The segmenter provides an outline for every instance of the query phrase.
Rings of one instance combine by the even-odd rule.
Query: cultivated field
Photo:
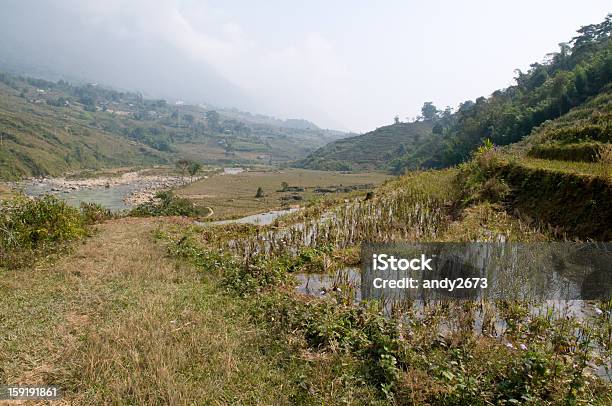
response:
[[[356,194],[364,194],[391,177],[382,173],[347,173],[298,169],[266,170],[261,169],[232,175],[216,175],[193,183],[181,189],[177,193],[185,197],[191,198],[199,205],[211,207],[214,213],[212,219],[239,217],[276,208],[284,207],[298,204],[303,205],[314,199],[325,198],[342,198]],[[299,188],[304,190],[292,189],[282,191],[282,182],[286,182],[289,187]],[[264,197],[255,198],[259,186],[263,189]],[[326,191],[316,191],[316,189],[325,189]]]

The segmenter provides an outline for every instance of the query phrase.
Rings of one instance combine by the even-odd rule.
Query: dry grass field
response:
[[[353,194],[364,194],[392,176],[381,173],[349,173],[296,169],[285,169],[273,170],[259,169],[232,175],[217,175],[197,181],[181,189],[177,193],[182,196],[192,199],[199,205],[211,207],[214,213],[211,219],[233,218],[297,204],[302,205],[311,200],[321,198],[343,198]],[[283,191],[281,185],[284,181],[291,186],[305,189],[299,192]],[[365,188],[347,192],[334,190],[360,186]],[[258,187],[263,188],[264,198],[255,198]],[[319,193],[314,190],[319,188],[333,190],[333,192]],[[300,196],[302,200],[294,200],[290,196]],[[365,185],[374,185],[366,188]]]
[[[159,227],[175,226],[186,221],[174,218],[156,219],[125,218],[111,221],[97,227],[96,234],[77,246],[72,254],[26,269],[2,272],[0,276],[0,382],[16,384],[55,384],[66,390],[58,404],[174,404],[290,404],[291,388],[287,387],[307,370],[302,361],[286,362],[288,346],[266,342],[264,330],[249,319],[249,303],[224,294],[211,275],[202,275],[191,265],[166,257],[163,248],[154,240],[154,231]],[[313,373],[321,378],[323,387],[334,381],[333,372],[323,363]],[[333,388],[324,391],[334,395]]]

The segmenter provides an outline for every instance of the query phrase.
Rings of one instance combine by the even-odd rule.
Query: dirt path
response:
[[[214,282],[198,274],[195,269],[165,257],[163,248],[153,239],[153,232],[162,220],[128,218],[106,223],[71,254],[53,264],[20,271],[12,271],[0,275],[0,382],[28,384],[57,384],[66,390],[63,402],[71,404],[131,403],[146,404],[231,403],[258,403],[275,404],[289,401],[276,391],[285,378],[272,358],[273,354],[263,355],[258,346],[262,332],[250,323],[244,305],[221,293]]]

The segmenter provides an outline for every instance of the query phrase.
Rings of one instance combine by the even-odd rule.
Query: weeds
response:
[[[206,208],[197,207],[193,202],[188,199],[177,197],[170,191],[164,191],[156,193],[155,199],[145,203],[143,203],[131,210],[130,215],[138,217],[161,216],[183,216],[198,217],[207,215],[210,211]]]
[[[612,144],[603,144],[599,149],[597,155],[597,161],[601,163],[602,164],[608,165],[612,165]]]
[[[489,202],[494,203],[503,201],[510,192],[510,189],[506,182],[495,173],[500,161],[500,155],[488,138],[484,143],[473,155],[473,159],[460,165],[458,173],[455,182],[455,187],[460,191],[464,205],[476,203]]]
[[[597,400],[605,403],[609,399],[608,386],[589,372],[594,364],[604,362],[594,346],[608,351],[610,347],[608,319],[579,320],[564,313],[517,302],[434,302],[427,304],[406,303],[389,314],[382,301],[365,302],[355,305],[343,298],[343,292],[330,292],[325,299],[305,298],[283,287],[293,287],[291,272],[313,262],[321,255],[329,253],[330,247],[301,250],[295,255],[255,255],[248,257],[230,256],[201,248],[192,234],[178,238],[169,237],[169,252],[189,258],[204,271],[219,275],[221,285],[228,293],[251,299],[251,315],[257,323],[266,325],[270,336],[277,340],[302,342],[310,353],[327,354],[352,359],[361,366],[354,377],[378,388],[380,397],[400,404],[409,403],[447,405],[510,404],[568,404]]]
[[[99,204],[95,203],[82,202],[80,205],[80,211],[83,217],[85,224],[90,225],[100,223],[115,217],[109,209],[105,208]]]
[[[65,243],[86,236],[85,219],[79,211],[53,196],[48,196],[38,199],[27,199],[21,195],[11,200],[0,202],[0,267],[15,268],[32,263],[38,257],[59,251],[65,247]]]

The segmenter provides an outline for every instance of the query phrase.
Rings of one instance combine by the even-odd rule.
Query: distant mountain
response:
[[[366,170],[394,170],[394,160],[412,151],[432,136],[432,122],[426,121],[407,123],[399,123],[382,127],[365,134],[346,138],[335,141],[315,151],[306,158],[295,163],[295,166],[309,169],[361,171]]]
[[[288,119],[284,120],[284,125],[290,128],[300,129],[311,130],[315,130],[320,128],[315,125],[315,124],[307,120],[301,119]]]
[[[215,110],[226,117],[249,122],[255,124],[260,124],[286,128],[296,129],[300,130],[323,131],[331,137],[338,138],[343,138],[348,136],[351,134],[341,131],[335,130],[323,129],[311,121],[303,119],[281,119],[274,117],[242,111],[235,108],[229,109],[212,106],[202,105],[200,106],[207,110]]]

